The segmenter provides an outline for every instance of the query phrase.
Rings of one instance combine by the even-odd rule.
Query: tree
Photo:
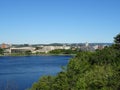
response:
[[[3,55],[4,54],[4,50],[0,48],[0,55]]]
[[[115,38],[114,36],[114,40],[115,44],[114,43],[113,48],[120,50],[120,32]]]
[[[114,36],[114,41],[116,44],[120,44],[120,32],[115,38]]]
[[[29,50],[27,51],[25,51],[25,55],[29,55],[28,56],[32,54],[33,53]]]
[[[38,82],[33,84],[32,86],[33,87],[27,90],[54,90],[52,88],[53,80],[54,82],[54,77],[50,76],[43,76],[43,78],[42,76]]]

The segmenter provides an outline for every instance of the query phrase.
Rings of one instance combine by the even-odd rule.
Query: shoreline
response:
[[[77,54],[40,54],[38,55],[0,55],[0,57],[3,57],[8,56],[9,57],[10,56],[15,57],[20,56],[18,57],[29,56],[75,56]]]

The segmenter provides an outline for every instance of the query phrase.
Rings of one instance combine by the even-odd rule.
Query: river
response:
[[[14,57],[10,56],[6,56],[4,57],[0,57],[0,90],[24,90],[32,86],[33,83],[39,80],[40,77],[44,75],[55,75],[59,72],[61,71],[61,66],[66,66],[69,61],[69,59],[73,56],[18,56]]]

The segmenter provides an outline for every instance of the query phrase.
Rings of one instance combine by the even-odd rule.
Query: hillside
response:
[[[120,34],[118,34],[115,38],[115,45],[114,43],[111,47],[107,47],[102,50],[98,50],[95,52],[81,52],[77,54],[74,58],[72,58],[67,66],[63,68],[63,72],[62,70],[57,76],[45,76],[41,78],[40,79],[38,82],[34,83],[30,90],[120,90],[120,44],[119,44],[120,42],[118,38],[119,36],[120,38]],[[117,40],[119,41],[116,41]]]

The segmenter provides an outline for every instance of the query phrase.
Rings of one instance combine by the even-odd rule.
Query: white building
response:
[[[10,48],[10,52],[13,53],[18,53],[22,52],[29,51],[33,52],[35,49],[34,47],[21,47],[17,48],[13,47],[15,48]]]
[[[44,46],[42,47],[38,50],[33,51],[33,53],[39,52],[43,52],[48,53],[50,51],[58,49],[67,49],[65,50],[70,49],[70,46],[64,46],[66,47],[60,46]]]

